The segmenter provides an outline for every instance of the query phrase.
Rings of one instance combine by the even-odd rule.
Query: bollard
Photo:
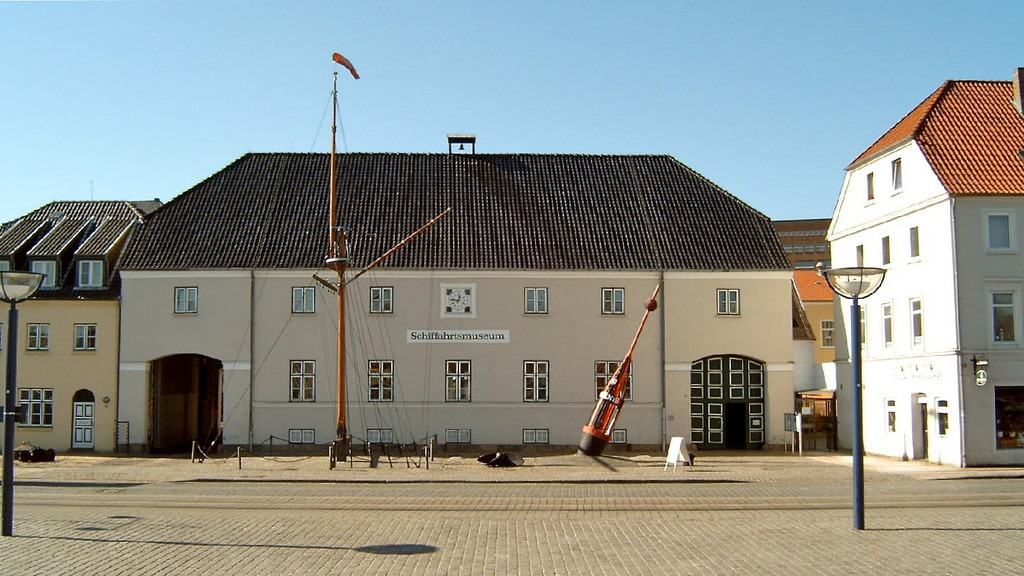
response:
[[[236,448],[236,453],[238,460],[238,469],[241,470],[242,468],[242,463],[241,450],[240,446]]]
[[[196,442],[195,440],[192,441],[191,450],[191,463],[195,463],[195,458]]]

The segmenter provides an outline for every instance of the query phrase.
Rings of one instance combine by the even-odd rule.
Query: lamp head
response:
[[[883,282],[886,271],[882,268],[862,267],[850,267],[825,270],[821,272],[832,290],[841,296],[849,299],[862,298],[869,296],[878,290]]]
[[[16,303],[27,299],[33,295],[39,287],[45,275],[33,272],[9,271],[4,271],[0,273],[0,301],[8,303]]]

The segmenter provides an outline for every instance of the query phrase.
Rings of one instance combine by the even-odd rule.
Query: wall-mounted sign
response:
[[[470,344],[506,344],[510,342],[510,330],[444,330],[424,329],[422,330],[407,330],[407,343],[433,343]]]
[[[984,386],[987,382],[988,378],[987,375],[987,371],[984,369],[978,369],[976,372],[976,385],[980,387]]]

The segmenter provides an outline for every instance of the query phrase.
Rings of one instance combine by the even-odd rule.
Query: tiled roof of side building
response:
[[[1020,155],[1024,147],[1024,119],[1014,106],[1012,82],[999,81],[948,81],[857,158],[850,167],[855,167],[909,138],[915,139],[948,193],[967,195],[1002,194],[1024,194],[1024,161]]]
[[[435,215],[452,206],[452,214],[385,263],[386,267],[427,269],[600,269],[785,270],[789,265],[768,218],[670,156],[599,156],[595,155],[354,153],[339,155],[339,222],[350,229],[350,253],[356,266],[363,266]],[[322,268],[326,251],[329,156],[325,154],[249,153],[160,208],[142,226],[124,258],[123,269],[256,268]]]
[[[835,294],[829,286],[824,278],[815,270],[794,270],[794,282],[800,298],[803,302],[824,301],[834,301]]]

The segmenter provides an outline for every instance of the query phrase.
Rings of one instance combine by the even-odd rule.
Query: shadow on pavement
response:
[[[40,540],[103,543],[142,544],[235,548],[257,548],[261,549],[270,548],[279,549],[352,551],[371,554],[384,555],[407,555],[433,553],[441,550],[437,546],[421,544],[385,544],[356,547],[323,545],[276,544],[270,543],[227,543],[144,539],[56,536],[28,536],[16,535],[17,538]],[[89,526],[77,529],[85,531],[104,531],[108,528]]]

